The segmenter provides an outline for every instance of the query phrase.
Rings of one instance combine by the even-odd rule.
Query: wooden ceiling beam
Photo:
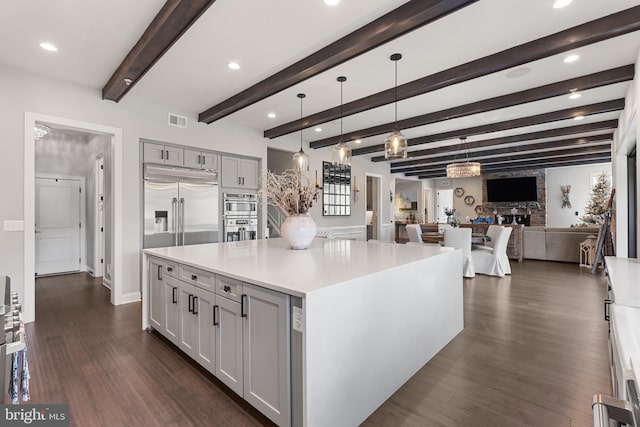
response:
[[[611,162],[611,155],[603,155],[603,157],[594,156],[587,158],[577,158],[571,161],[550,162],[544,162],[525,164],[517,166],[511,166],[507,165],[503,167],[497,166],[488,169],[484,172],[489,173],[511,171],[520,170],[539,169],[569,166],[573,166],[589,164],[602,163]],[[444,170],[438,173],[428,174],[418,176],[419,179],[440,178],[446,178],[446,171]]]
[[[199,114],[199,122],[211,123],[332,68],[445,16],[471,4],[479,0],[411,0],[390,12],[293,64]]]
[[[562,110],[556,111],[499,122],[482,125],[464,129],[460,129],[431,135],[408,139],[407,142],[408,146],[413,146],[426,144],[451,139],[507,130],[517,128],[536,125],[569,119],[579,116],[585,116],[622,110],[626,101],[622,98],[615,100],[608,101]],[[384,151],[384,144],[380,144],[352,150],[352,156],[364,155]]]
[[[532,153],[541,150],[549,150],[544,153],[555,153],[571,149],[608,144],[610,145],[613,138],[613,134],[598,135],[532,144],[470,152],[468,157],[469,161],[479,161],[478,159],[487,156],[494,156],[502,154],[515,153]],[[433,165],[444,162],[445,164],[455,161],[466,161],[466,157],[455,154],[433,157],[422,159],[420,163],[416,163],[409,166],[397,167],[392,166],[391,173],[404,172],[410,172],[423,169],[427,166]]]
[[[117,102],[123,98],[144,75],[216,0],[167,0],[150,24],[102,89],[102,99],[111,100]],[[128,85],[125,80],[130,81]]]
[[[397,127],[402,130],[467,116],[542,100],[557,96],[567,95],[573,90],[581,91],[628,81],[634,78],[635,68],[633,64],[558,82],[530,89],[433,112],[398,121]],[[359,130],[336,136],[310,142],[310,148],[320,148],[337,144],[341,139],[346,142],[389,133],[395,129],[395,122],[391,122]]]
[[[398,86],[397,91],[398,100],[406,99],[521,65],[584,46],[640,30],[640,5],[565,30],[485,57],[474,60]],[[342,106],[343,117],[369,110],[394,102],[395,98],[394,87],[347,103]],[[301,127],[305,128],[338,119],[341,113],[340,105],[303,118]],[[263,136],[273,138],[300,130],[300,119],[265,131]]]
[[[467,149],[483,148],[513,143],[549,138],[553,138],[599,131],[604,131],[618,128],[618,120],[608,120],[581,125],[558,128],[541,131],[507,136],[479,141],[467,142],[466,145]],[[455,147],[450,145],[428,149],[418,150],[409,152],[408,158],[415,158],[452,152]],[[405,160],[391,163],[391,167],[407,166],[421,163],[420,159],[414,160]],[[380,161],[384,161],[384,155],[370,159],[375,162]]]

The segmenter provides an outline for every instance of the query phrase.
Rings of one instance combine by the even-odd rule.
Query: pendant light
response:
[[[300,151],[294,154],[293,159],[293,167],[296,171],[300,172],[309,171],[309,156],[304,152],[302,147],[303,143],[303,121],[302,100],[307,95],[300,93],[296,95],[300,100]]]
[[[481,173],[481,164],[478,162],[470,162],[468,156],[468,151],[466,147],[466,137],[460,137],[460,150],[465,152],[466,157],[466,162],[456,162],[446,165],[446,173],[447,177],[452,178],[462,178],[479,176]]]
[[[48,126],[42,124],[36,123],[34,126],[34,135],[36,140],[37,140],[41,139],[48,134],[51,130]]]
[[[394,88],[395,110],[395,129],[385,140],[385,159],[392,159],[407,158],[407,138],[398,130],[397,115],[397,62],[403,57],[398,52],[390,56],[390,60],[394,61],[395,65],[395,84]]]
[[[343,84],[348,78],[341,76],[336,79],[340,84],[340,139],[338,144],[334,147],[333,156],[333,164],[338,165],[347,166],[351,165],[352,151],[343,140]]]

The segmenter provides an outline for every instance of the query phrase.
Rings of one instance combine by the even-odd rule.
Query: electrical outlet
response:
[[[293,313],[292,326],[293,330],[300,332],[303,332],[304,324],[304,320],[303,311],[301,307],[295,307],[294,305],[293,309]]]
[[[3,223],[3,227],[4,231],[13,232],[25,231],[24,230],[24,221],[22,220],[4,220]]]

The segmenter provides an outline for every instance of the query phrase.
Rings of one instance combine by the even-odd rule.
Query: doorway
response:
[[[139,292],[131,295],[122,294],[122,220],[108,222],[110,218],[123,218],[122,169],[122,158],[123,146],[122,129],[48,115],[26,112],[25,116],[24,141],[24,193],[24,253],[23,292],[22,297],[24,322],[31,322],[35,320],[35,283],[36,261],[35,223],[36,217],[36,141],[34,127],[36,123],[49,125],[54,128],[99,135],[109,142],[105,154],[109,159],[109,166],[104,168],[110,172],[105,179],[112,191],[109,202],[105,204],[107,235],[105,239],[109,244],[104,251],[111,261],[106,271],[112,284],[111,303],[116,305],[139,299]],[[86,250],[93,252],[94,245],[87,245]],[[87,215],[87,222],[96,216]],[[90,159],[85,159],[92,164],[96,158]],[[93,189],[93,185],[88,185],[87,190]],[[55,164],[54,160],[46,163]],[[85,259],[92,259],[89,255]],[[92,206],[93,202],[86,207]]]
[[[376,240],[382,240],[382,227],[381,214],[382,210],[381,201],[381,176],[366,173],[366,187],[365,191],[366,197],[366,206],[365,217],[367,240],[375,239]]]
[[[447,216],[445,213],[445,209],[453,209],[453,189],[438,189],[436,193],[436,205],[437,223],[447,223]]]

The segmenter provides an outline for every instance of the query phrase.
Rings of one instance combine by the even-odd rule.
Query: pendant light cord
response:
[[[394,92],[394,96],[395,102],[394,100],[395,110],[395,128],[396,132],[398,129],[397,110],[397,80],[398,82],[397,75],[397,61],[398,60],[394,61],[395,67],[395,81]]]
[[[340,91],[341,93],[340,100],[340,142],[343,142],[343,86],[344,80],[340,80]]]
[[[303,139],[303,134],[302,136],[303,128],[303,110],[302,103],[303,97],[300,97],[300,148],[302,151]]]

